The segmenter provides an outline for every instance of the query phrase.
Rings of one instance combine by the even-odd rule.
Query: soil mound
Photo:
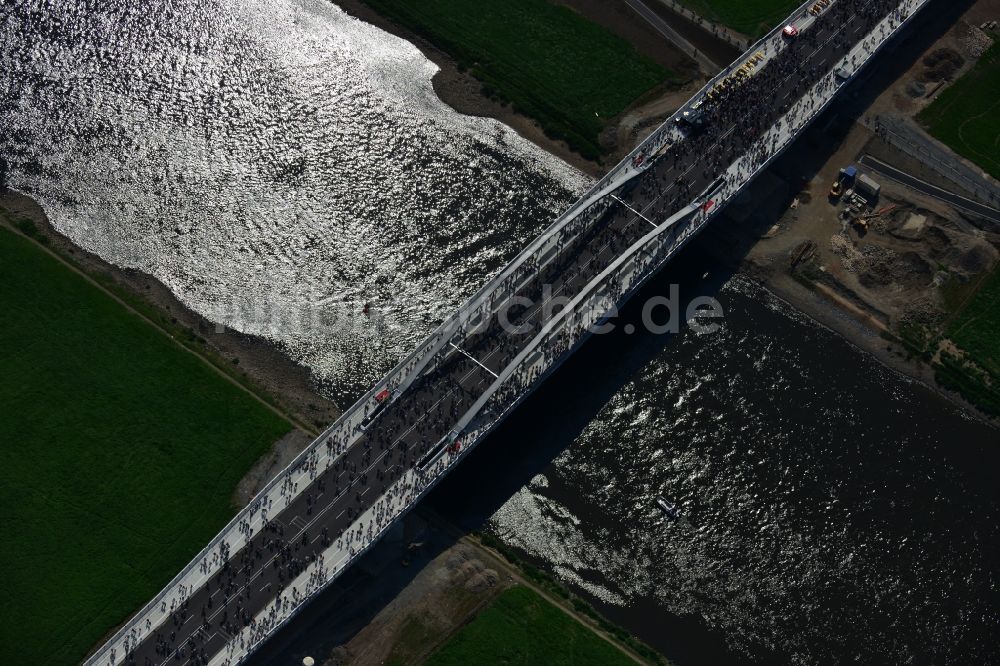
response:
[[[937,49],[925,56],[922,62],[925,68],[920,77],[923,82],[933,82],[951,79],[957,70],[965,64],[965,58],[953,49],[945,47]]]

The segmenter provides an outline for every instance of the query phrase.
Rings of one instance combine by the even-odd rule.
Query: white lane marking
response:
[[[644,215],[638,211],[636,211],[633,207],[617,196],[612,193],[610,196],[630,210],[633,213],[637,215],[647,222],[655,228],[657,225]]]
[[[500,378],[497,374],[483,364],[463,349],[449,341],[448,343],[451,347],[465,356],[476,364],[481,368],[491,374],[495,378]]]

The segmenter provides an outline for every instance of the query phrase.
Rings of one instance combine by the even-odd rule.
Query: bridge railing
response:
[[[562,232],[564,227],[584,209],[595,203],[591,199],[622,178],[622,173],[636,169],[633,165],[640,154],[649,156],[664,143],[675,127],[676,120],[691,101],[702,97],[717,84],[730,75],[753,54],[781,32],[785,24],[805,15],[816,0],[806,0],[787,19],[758,40],[752,47],[713,77],[684,105],[679,108],[645,139],[626,155],[621,161],[589,188],[585,194],[575,202],[510,262],[505,269],[489,280],[471,296],[463,307],[439,326],[429,337],[438,337],[448,329],[448,325],[461,315],[462,311],[477,311],[484,298],[533,256],[537,256],[548,240]]]
[[[736,196],[819,116],[836,96],[837,90],[833,85],[828,93],[819,96],[820,104],[808,110],[794,107],[780,120],[787,131],[778,132],[775,138],[769,132],[755,142],[755,146],[772,147],[759,162],[747,157],[750,164],[742,180],[737,178],[738,171],[726,175],[710,209],[683,210],[636,242],[595,278],[551,320],[499,375],[491,386],[455,425],[454,432],[464,432],[487,414],[490,420],[499,421],[523,396],[527,387],[542,373],[550,372],[568,353],[559,346],[572,337],[570,348],[580,344],[590,333],[579,335],[602,322],[611,308],[644,283],[670,255],[689,240],[729,201]],[[929,0],[903,0],[909,11],[898,23],[891,13],[879,25],[887,23],[891,30],[855,69],[856,74]],[[693,220],[679,237],[673,237],[674,219],[686,216]],[[798,9],[805,12],[816,0],[809,0]],[[509,385],[512,378],[523,379],[515,388]],[[512,388],[519,394],[515,400],[508,400]],[[823,88],[822,80],[815,84],[813,91]],[[441,463],[446,467],[454,462],[445,458]],[[793,111],[804,116],[793,120]],[[805,105],[805,96],[798,101]],[[434,469],[435,475],[444,470]]]
[[[729,76],[751,56],[780,34],[786,24],[808,15],[808,10],[817,0],[805,0],[789,17],[755,42],[752,47],[719,72],[647,137],[628,153],[617,165],[591,186],[589,190],[510,262],[504,270],[485,284],[458,311],[439,326],[429,337],[439,340],[438,351],[444,346],[444,340],[451,339],[461,318],[468,319],[481,309],[484,299],[528,261],[532,256],[537,256],[549,240],[563,229],[580,211],[582,206],[595,203],[592,199],[606,189],[615,185],[619,186],[628,179],[622,175],[630,171],[639,172],[634,165],[640,155],[649,156],[661,147],[676,130],[675,124],[681,113],[694,100],[701,98],[716,85]],[[775,45],[782,44],[779,38]]]
[[[378,394],[385,390],[394,388],[414,367],[418,359],[428,353],[445,333],[454,329],[449,325],[458,317],[469,318],[469,312],[477,312],[493,303],[486,297],[505,280],[511,280],[528,260],[546,250],[560,231],[577,217],[579,204],[586,200],[586,196],[561,215],[504,270],[485,284],[464,306],[436,329],[412,352],[403,359],[303,451],[280,473],[269,481],[247,506],[235,516],[162,591],[132,617],[141,619],[178,589],[178,585],[200,565],[201,561],[224,542],[232,539],[237,543],[240,539],[240,523],[258,511],[260,499],[266,497],[291,475],[302,470],[321,445],[334,438],[346,449],[360,434],[361,419],[379,405]],[[530,364],[522,366],[529,356],[521,358],[517,367],[529,376],[533,372],[551,372],[568,354],[553,354],[559,332],[553,327],[544,338],[549,361],[547,365],[532,357]],[[663,259],[655,260],[662,248],[656,250],[628,269],[635,271],[628,290],[634,290],[654,272]],[[103,663],[110,651],[128,637],[133,625],[130,619],[108,641],[87,660],[87,664]],[[861,69],[868,61],[898,30],[911,21],[915,14],[928,0],[906,0],[900,5],[907,5],[909,12],[854,71]],[[677,239],[674,248],[687,242],[715,211],[708,215],[698,213],[703,218],[693,226],[685,238]],[[499,404],[489,407],[492,414],[504,414],[525,396],[522,390],[506,408]],[[711,80],[696,96],[701,95],[732,71],[733,64]],[[631,164],[631,160],[642,151],[643,142],[615,169]],[[762,43],[780,31],[780,26],[756,43],[748,52],[758,50]],[[476,425],[477,439],[499,422],[498,418],[483,429]],[[809,0],[793,13],[791,21],[814,4]],[[810,122],[834,98],[831,94],[810,117]],[[610,174],[591,188],[591,192],[600,190],[601,183],[607,184]],[[754,170],[755,174],[776,156],[777,152]],[[626,276],[624,272],[613,279],[624,285]],[[619,261],[614,263],[614,271],[622,270],[624,262]],[[669,129],[675,114],[659,128]],[[590,326],[577,321],[577,329],[585,329]],[[574,233],[581,232],[587,223],[581,223]],[[747,183],[743,183],[730,194],[734,195]],[[597,303],[587,312],[596,312],[599,307]],[[587,298],[594,296],[594,289],[589,289]],[[658,236],[655,230],[645,238]],[[499,393],[499,397],[509,397],[508,393]],[[451,465],[456,460],[448,459],[446,464]],[[584,339],[579,336],[574,346]],[[782,149],[789,143],[790,139],[782,145]],[[494,390],[489,397],[498,395]],[[458,458],[468,451],[464,449]],[[471,418],[465,425],[471,425]]]
[[[116,632],[114,636],[87,660],[88,665],[103,663],[113,648],[129,637],[134,619],[145,617],[171,597],[181,598],[178,588],[222,543],[242,541],[241,523],[252,517],[261,498],[266,497],[287,478],[304,467],[309,460],[328,440],[335,439],[345,449],[360,437],[362,420],[380,406],[379,395],[386,391],[391,392],[404,382],[417,374],[429,358],[437,356],[447,341],[464,334],[471,322],[496,305],[491,293],[500,290],[510,295],[518,283],[528,278],[538,265],[543,265],[552,259],[551,249],[583,231],[603,212],[604,202],[594,202],[581,211],[579,205],[585,197],[561,215],[498,274],[485,283],[468,301],[445,320],[412,351],[396,365],[258,492],[248,505],[238,512],[220,532],[152,599]]]
[[[537,373],[549,367],[553,360],[584,340],[572,333],[581,327],[587,328],[607,316],[608,312],[640,281],[644,280],[666,257],[666,251],[675,240],[674,235],[684,219],[701,214],[700,204],[695,203],[678,212],[636,241],[605,268],[589,280],[586,286],[546,323],[535,336],[498,375],[494,381],[459,419],[453,429],[454,433],[463,433],[473,421],[482,418],[485,408],[499,396],[501,403],[514,403],[503,398],[512,393],[522,393],[531,382],[524,383],[524,378],[533,372]],[[495,405],[488,411],[497,419],[499,415]],[[444,471],[439,467],[431,467],[432,473]],[[559,346],[568,340],[565,347]]]
[[[512,364],[503,386],[489,392],[489,399],[483,403],[482,419],[470,410],[471,418],[466,421],[462,440],[470,443],[456,454],[445,457],[425,473],[411,503],[396,516],[395,521],[443,478],[446,471],[460,460],[538,385],[540,377],[555,370],[590,334],[591,328],[602,323],[614,305],[626,299],[652,276],[666,260],[691,240],[718,211],[724,203],[732,199],[792,141],[835,97],[831,93],[805,120],[785,135],[775,151],[751,168],[743,181],[726,183],[714,197],[718,203],[707,211],[700,207],[688,218],[676,225],[664,223],[637,242],[617,261],[591,282],[576,302],[576,307],[566,306],[567,317],[548,329],[532,348],[533,352],[522,355],[517,362]],[[904,0],[912,13],[892,31],[897,32],[927,0]],[[760,138],[761,146],[769,142],[768,136]],[[359,556],[371,546],[373,539],[355,557]],[[601,281],[607,281],[607,289],[601,290]]]

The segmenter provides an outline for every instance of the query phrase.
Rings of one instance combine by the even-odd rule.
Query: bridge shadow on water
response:
[[[669,344],[674,335],[649,333],[642,325],[642,304],[654,296],[667,295],[672,284],[679,285],[681,321],[686,307],[694,297],[715,295],[734,272],[706,254],[697,240],[648,282],[622,309],[612,333],[592,336],[418,505],[405,520],[407,536],[386,537],[247,661],[250,665],[299,664],[307,654],[320,660],[363,628],[414,579],[429,562],[455,543],[459,534],[480,529],[513,494],[552,464],[621,388]],[[664,630],[672,636],[685,636],[691,648],[683,650],[686,663],[735,662],[735,658],[723,650],[707,650],[706,645],[725,645],[721,636],[713,636],[694,620],[679,618]],[[416,532],[423,544],[405,568],[400,563]],[[589,601],[616,622],[630,624],[625,617],[616,617],[622,609],[605,607],[593,598]],[[446,520],[447,528],[423,519],[424,512]],[[670,654],[679,657],[677,640],[670,640]],[[635,326],[635,334],[624,333],[628,324]]]
[[[463,530],[478,530],[515,493],[537,475],[545,472],[555,458],[565,451],[617,393],[670,344],[675,334],[653,334],[642,325],[643,305],[653,297],[669,295],[671,286],[678,285],[681,322],[689,303],[698,296],[715,296],[735,272],[706,253],[700,241],[688,247],[632,297],[621,310],[613,333],[593,336],[462,463],[461,474],[451,474],[426,500],[436,511]],[[580,590],[574,590],[612,621],[621,624],[671,658],[689,664],[739,663],[737,657],[724,650],[725,641],[696,619],[675,617],[665,622],[665,612],[656,610],[657,626],[650,632],[648,608],[610,606]],[[654,318],[662,324],[661,309]],[[629,325],[634,326],[633,334],[625,333]],[[533,562],[545,569],[546,562]]]
[[[768,170],[786,184],[775,196],[773,187],[753,183],[742,196],[754,204],[755,213],[738,222],[724,213],[708,229],[670,262],[622,307],[612,333],[592,336],[407,517],[401,534],[385,538],[246,662],[252,665],[299,664],[307,654],[322,662],[334,648],[345,643],[397,597],[431,560],[455,543],[459,533],[477,530],[509,499],[569,447],[612,397],[671,343],[674,335],[649,333],[642,324],[642,305],[655,296],[668,296],[672,284],[679,285],[680,318],[694,297],[715,296],[735,273],[760,233],[774,224],[796,194],[836,152],[854,121],[863,115],[872,101],[916,62],[926,49],[951,28],[955,21],[973,2],[934,0],[901,38],[896,40]],[[696,617],[670,617],[650,600],[625,608],[605,604],[576,589],[612,621],[619,623],[677,663],[688,665],[786,662],[789,657],[761,651],[750,657],[728,651],[724,637]],[[459,529],[444,529],[422,518],[424,507]],[[415,540],[424,542],[406,567],[400,565],[408,542]],[[634,326],[634,334],[625,333],[628,324]]]

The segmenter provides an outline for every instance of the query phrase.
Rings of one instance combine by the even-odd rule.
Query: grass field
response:
[[[954,343],[976,358],[977,362],[994,375],[1000,378],[1000,269],[994,269],[970,301],[948,325],[947,335]]]
[[[941,362],[936,368],[938,380],[945,385],[957,391],[988,413],[1000,416],[1000,268],[995,268],[968,302],[949,322],[944,335],[955,344],[976,367],[972,367],[952,354],[941,354]]]
[[[932,135],[961,155],[975,163],[995,178],[1000,178],[1000,42],[996,42],[980,59],[975,66],[938,96],[918,117]]]
[[[378,11],[430,40],[483,82],[485,93],[512,104],[517,111],[538,121],[550,137],[566,140],[573,150],[592,160],[601,154],[597,137],[607,122],[656,85],[675,79],[676,75],[635,51],[630,44],[598,25],[549,0],[363,0]]]
[[[3,534],[0,555],[5,597],[0,616],[0,664],[74,663],[110,629],[150,599],[231,517],[230,496],[241,476],[290,426],[158,331],[25,239],[0,226],[0,406],[0,504],[3,508]]]
[[[726,26],[755,39],[766,33],[789,15],[793,9],[802,4],[802,0],[677,0],[683,5],[688,7],[709,21]]]
[[[633,661],[615,647],[526,587],[514,587],[501,594],[491,606],[480,612],[474,620],[462,629],[428,660],[428,666],[465,666],[469,664],[533,664],[589,666],[633,665]]]

